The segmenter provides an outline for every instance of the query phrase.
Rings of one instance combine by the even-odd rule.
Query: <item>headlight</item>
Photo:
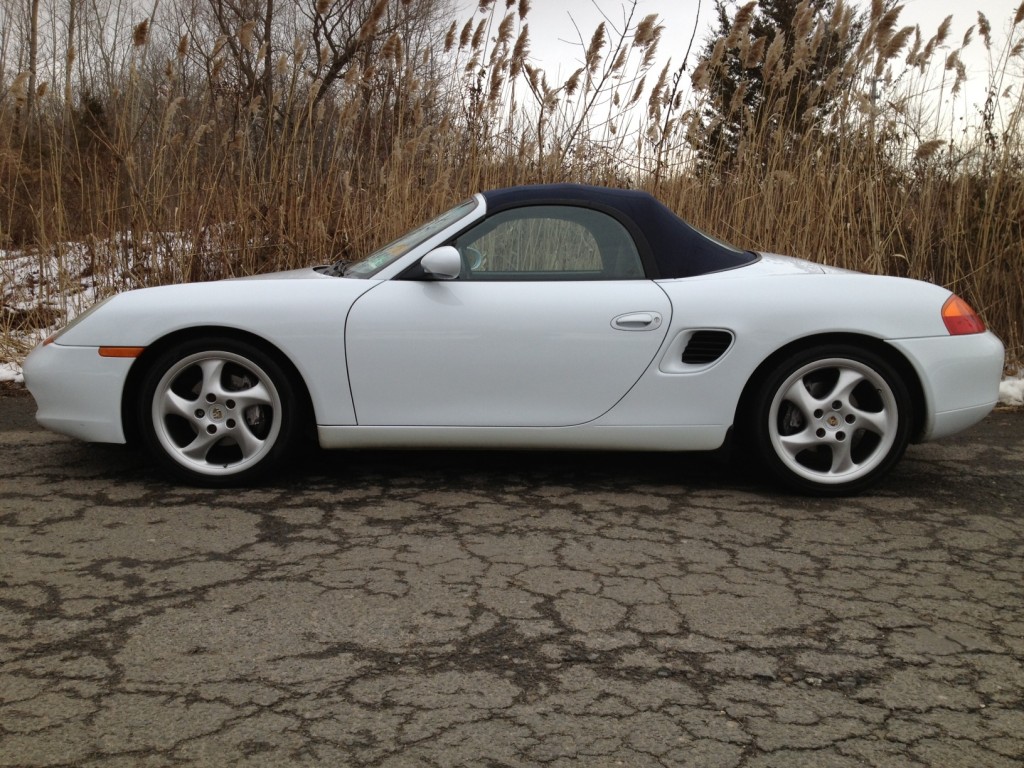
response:
[[[62,335],[80,323],[110,300],[112,296],[99,302],[77,316],[62,328],[47,338],[42,343],[43,346],[53,343]]]

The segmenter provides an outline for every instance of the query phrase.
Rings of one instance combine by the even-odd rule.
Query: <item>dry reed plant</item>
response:
[[[899,26],[900,6],[889,9],[875,1],[856,49],[838,76],[820,84],[806,78],[806,64],[829,39],[808,23],[795,25],[794,56],[788,64],[781,59],[782,35],[764,55],[764,102],[775,107],[756,113],[738,99],[721,111],[741,126],[735,147],[724,142],[709,153],[701,143],[710,129],[699,106],[691,111],[688,139],[705,150],[697,175],[678,175],[663,192],[680,212],[722,236],[751,248],[770,248],[851,269],[925,279],[951,288],[971,300],[1007,343],[1011,359],[1020,361],[1024,350],[1024,281],[1014,276],[1024,275],[1024,154],[1021,89],[1024,3],[1017,9],[1005,51],[991,50],[991,23],[980,13],[978,26],[992,65],[977,122],[964,127],[935,96],[935,88],[953,96],[963,88],[966,73],[960,56],[970,37],[943,59],[939,54],[949,34],[948,20],[928,39],[915,27]],[[707,89],[710,71],[725,64],[713,55],[693,73],[699,100],[715,98]],[[782,105],[800,100],[812,106],[826,96],[836,105],[829,114],[787,113]],[[851,29],[851,8],[839,1],[826,27]]]
[[[91,32],[83,18],[68,39],[50,41],[52,72],[40,68],[34,93],[6,32],[0,79],[0,248],[39,255],[38,304],[62,310],[86,270],[100,294],[163,282],[221,278],[356,257],[477,190],[526,183],[569,181],[648,188],[696,225],[745,247],[784,252],[844,267],[928,279],[962,293],[979,308],[1018,361],[1024,358],[1024,166],[1021,86],[1024,3],[1007,22],[1006,50],[995,50],[991,31],[1004,23],[980,16],[975,28],[992,64],[978,116],[962,130],[938,98],[962,91],[966,74],[959,47],[949,50],[949,23],[931,35],[901,24],[899,9],[875,1],[860,28],[852,5],[838,1],[830,19],[817,19],[805,3],[786,42],[780,33],[771,44],[748,33],[753,3],[738,9],[732,31],[704,61],[690,62],[681,30],[672,41],[654,16],[640,17],[635,1],[579,41],[579,63],[561,83],[531,63],[528,0],[480,0],[470,18],[453,22],[443,0],[365,0],[297,5],[275,18],[241,16],[240,6],[216,0],[198,4],[159,4],[159,16]],[[710,84],[734,48],[747,68],[763,72],[762,109],[751,109],[743,81],[729,103],[718,103]],[[842,69],[822,83],[808,77],[808,65],[830,42],[829,29],[860,36]],[[709,104],[737,127],[727,142],[713,143],[721,124],[707,119]],[[81,55],[102,32],[107,43],[100,58]],[[0,329],[8,349],[16,330],[9,320]]]

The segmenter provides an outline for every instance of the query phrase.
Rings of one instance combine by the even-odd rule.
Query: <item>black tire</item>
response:
[[[142,377],[136,417],[143,444],[163,471],[189,484],[210,487],[224,487],[248,484],[271,473],[290,455],[300,431],[301,410],[293,382],[274,357],[253,344],[230,338],[206,338],[182,342],[164,351],[149,366]]]
[[[786,486],[802,493],[824,496],[838,496],[859,493],[879,481],[903,455],[909,441],[912,419],[910,393],[899,372],[880,354],[856,346],[836,344],[798,351],[779,362],[768,374],[758,390],[748,417],[752,420],[752,438],[759,459],[771,475]]]

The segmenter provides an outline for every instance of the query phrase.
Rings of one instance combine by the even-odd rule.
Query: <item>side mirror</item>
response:
[[[433,278],[440,280],[453,280],[458,278],[462,269],[462,261],[459,251],[451,246],[441,246],[430,251],[421,259],[420,264],[424,271]]]

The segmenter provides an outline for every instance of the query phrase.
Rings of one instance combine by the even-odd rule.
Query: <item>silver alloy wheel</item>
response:
[[[786,378],[776,391],[768,411],[770,443],[777,456],[790,472],[813,483],[831,485],[846,484],[868,475],[886,460],[896,440],[900,424],[900,414],[896,396],[887,381],[869,365],[846,358],[818,359],[799,368]]]
[[[151,404],[151,417],[155,435],[168,457],[186,469],[209,476],[228,476],[237,474],[256,464],[271,451],[281,431],[282,407],[281,396],[271,377],[260,367],[244,356],[225,351],[208,351],[189,355],[174,363],[163,375],[156,386]]]

